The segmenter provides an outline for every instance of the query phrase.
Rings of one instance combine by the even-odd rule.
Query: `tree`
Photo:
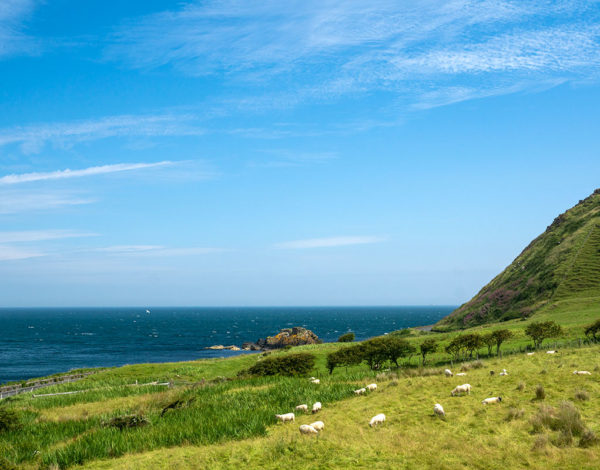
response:
[[[335,367],[342,366],[346,367],[360,364],[363,360],[362,351],[362,345],[356,345],[338,349],[338,350],[327,355],[327,367],[331,375]]]
[[[428,338],[420,344],[419,348],[422,359],[422,365],[425,365],[427,355],[434,352],[438,349],[438,344],[436,340],[432,338]]]
[[[491,335],[495,342],[496,346],[496,354],[499,355],[500,348],[503,342],[509,339],[513,336],[513,334],[510,330],[506,329],[502,329],[500,330],[496,330],[491,333]]]
[[[353,332],[349,332],[342,335],[338,338],[338,342],[353,342],[355,338],[355,334]]]
[[[587,326],[585,330],[585,335],[589,337],[591,335],[595,343],[597,340],[596,335],[600,329],[600,319]]]
[[[483,343],[487,346],[488,350],[488,356],[492,356],[492,349],[495,344],[496,346],[496,340],[494,337],[492,332],[489,333],[484,335],[483,334],[482,339]]]
[[[536,349],[540,347],[544,339],[557,337],[562,334],[562,330],[561,326],[557,324],[553,321],[547,321],[545,322],[534,322],[528,325],[525,331],[526,335],[530,336],[534,342],[534,345]]]
[[[387,358],[397,366],[395,367],[399,367],[398,363],[398,359],[402,357],[409,357],[416,352],[416,348],[412,345],[405,339],[395,336],[389,336],[384,338],[387,352]]]
[[[462,345],[461,336],[456,336],[458,337],[453,338],[450,343],[446,346],[445,351],[455,358],[455,360],[458,360],[463,346]]]
[[[483,346],[483,341],[481,335],[473,333],[463,335],[462,339],[464,346],[465,350],[469,353],[469,357],[472,358],[474,352],[479,349]]]
[[[361,344],[362,348],[361,352],[362,358],[369,366],[373,370],[380,369],[389,358],[388,345],[386,339],[383,337],[377,337],[366,341]]]

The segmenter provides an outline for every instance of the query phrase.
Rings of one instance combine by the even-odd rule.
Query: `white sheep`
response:
[[[471,385],[469,384],[462,384],[464,385],[459,385],[454,388],[454,390],[452,390],[451,395],[454,396],[461,393],[465,393],[470,394],[471,389]]]
[[[506,369],[503,369],[502,372],[499,373],[499,376],[504,376],[508,375],[508,373]]]
[[[366,392],[366,388],[361,388],[356,390],[355,389],[354,394],[359,395],[365,394]]]
[[[448,377],[452,377],[453,375],[453,374],[450,369],[445,369],[444,372],[445,376]]]
[[[276,414],[275,416],[280,422],[284,423],[288,421],[295,421],[295,414],[293,413],[287,413],[285,414]]]
[[[309,435],[312,434],[318,434],[318,432],[312,425],[308,425],[304,424],[299,427],[299,430],[301,434]]]
[[[374,425],[382,424],[385,420],[386,419],[385,414],[382,413],[375,416],[370,420],[369,425],[371,427],[376,426]]]
[[[321,421],[317,421],[310,424],[310,426],[311,426],[318,431],[322,431],[324,428],[324,423]]]
[[[534,352],[529,352],[525,354],[528,356],[532,356],[536,353]]]
[[[549,350],[545,352],[548,354],[554,354],[558,352],[555,350]]]
[[[368,389],[370,391],[375,391],[377,388],[377,384],[373,383],[368,385],[367,384],[366,389]]]
[[[434,414],[441,417],[445,417],[445,412],[441,404],[435,404],[434,407]]]
[[[482,404],[486,405],[489,404],[499,403],[503,400],[502,399],[501,397],[490,397],[492,398],[487,398],[482,401]]]
[[[459,373],[455,374],[457,376],[464,376],[468,375],[464,372]]]
[[[313,384],[320,384],[320,379],[315,379],[317,378],[313,379],[310,382]]]
[[[573,372],[573,374],[578,375],[592,375],[591,372],[587,371],[577,371],[577,370]]]
[[[294,408],[298,411],[301,411],[308,412],[308,405],[306,404],[302,404],[297,406]]]
[[[322,409],[322,405],[321,402],[317,402],[313,404],[312,408],[312,412],[313,414],[316,413]]]

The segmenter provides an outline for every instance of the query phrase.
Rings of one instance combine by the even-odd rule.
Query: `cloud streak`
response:
[[[31,53],[35,48],[35,44],[33,40],[22,32],[22,23],[33,10],[36,2],[33,0],[2,0],[0,3],[0,57],[12,55],[20,52]]]
[[[416,0],[412,2],[353,0],[342,2],[331,0],[265,1],[210,0],[186,3],[181,9],[151,15],[123,25],[106,52],[107,58],[125,62],[135,68],[144,69],[170,65],[190,75],[219,75],[231,82],[242,81],[247,85],[255,81],[258,89],[271,82],[276,103],[298,104],[380,91],[396,93],[411,109],[418,109],[422,98],[430,108],[433,102],[426,97],[432,93],[453,95],[452,99],[439,101],[440,105],[485,96],[516,91],[513,83],[521,83],[519,90],[534,88],[539,81],[554,82],[598,79],[600,75],[600,14],[598,3],[573,0],[534,0],[526,2],[509,0],[444,0]],[[466,93],[443,92],[446,90],[470,90]],[[261,100],[245,96],[243,102]]]
[[[0,243],[14,243],[16,242],[21,243],[43,241],[72,238],[76,238],[96,236],[98,234],[68,230],[31,230],[29,231],[8,231],[0,232]]]
[[[79,170],[72,170],[68,169],[49,172],[36,172],[20,174],[13,174],[0,177],[0,185],[11,185],[18,184],[41,181],[65,179],[99,175],[138,170],[151,168],[162,167],[175,164],[172,161],[167,161],[151,163],[137,163],[131,164],[125,163],[106,165],[91,167]]]
[[[96,202],[95,199],[70,192],[57,191],[49,192],[40,192],[8,190],[4,190],[0,192],[0,215],[5,214],[16,214],[24,212],[54,210],[59,208],[89,204]]]
[[[325,248],[358,245],[379,243],[385,241],[386,237],[366,236],[338,236],[340,237],[318,238],[308,239],[289,241],[276,244],[274,248],[281,249],[302,249]]]

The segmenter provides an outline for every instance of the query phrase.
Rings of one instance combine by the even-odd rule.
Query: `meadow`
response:
[[[329,375],[326,366],[327,355],[344,345],[337,343],[303,346],[268,354],[271,358],[295,352],[309,352],[317,357],[313,375],[321,379],[321,385],[310,384],[306,377],[250,377],[237,374],[264,358],[262,353],[219,359],[159,364],[139,364],[100,371],[78,382],[48,387],[36,393],[45,394],[79,391],[75,393],[34,398],[30,393],[0,401],[0,409],[15,411],[18,417],[17,426],[0,432],[0,468],[50,469],[63,468],[230,468],[237,465],[278,469],[293,460],[295,468],[337,468],[348,465],[358,468],[545,468],[551,464],[560,468],[594,468],[600,453],[593,436],[600,433],[600,408],[595,405],[600,395],[600,345],[582,341],[584,326],[600,316],[594,302],[583,300],[578,305],[560,303],[526,321],[515,321],[467,330],[482,333],[500,327],[512,330],[515,335],[502,346],[502,356],[488,355],[486,347],[476,352],[480,360],[453,362],[443,347],[460,332],[438,333],[410,329],[403,337],[416,346],[427,338],[436,338],[442,347],[428,357],[424,368],[417,355],[401,360],[400,367],[374,371],[364,365],[337,368]],[[541,349],[531,356],[525,354],[532,341],[523,333],[528,322],[550,318],[563,323],[564,336],[544,342],[544,348],[559,348],[557,355],[548,355]],[[275,413],[292,412],[297,404],[323,402],[323,410],[316,416],[298,414],[295,424],[276,424]],[[317,438],[298,434],[298,426],[318,419],[325,422],[325,429]],[[572,415],[580,413],[579,426],[565,431],[558,417],[570,410]],[[473,386],[471,395],[451,398],[450,391],[463,382]],[[365,396],[355,396],[352,391],[374,381],[379,389]],[[381,427],[369,428],[369,419],[377,413],[385,413],[388,419]],[[465,377],[445,378],[442,371],[446,367],[467,373]],[[433,416],[433,404],[442,403],[447,415],[445,420]],[[489,396],[503,396],[501,404],[485,406],[480,401]],[[132,415],[141,425],[133,427],[114,425]],[[592,371],[592,376],[573,376],[575,369]],[[509,371],[506,377],[497,375],[503,367]],[[540,398],[538,388],[542,386],[544,397]]]

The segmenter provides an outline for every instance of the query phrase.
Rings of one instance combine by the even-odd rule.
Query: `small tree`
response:
[[[600,331],[600,319],[598,320],[597,320],[593,323],[587,326],[585,330],[585,335],[588,337],[592,336],[593,342],[597,342],[596,334]]]
[[[409,357],[416,352],[416,348],[412,345],[405,339],[395,336],[389,336],[384,338],[387,351],[388,359],[396,365],[396,367],[399,367],[398,363],[398,359],[402,357]]]
[[[388,350],[388,343],[384,337],[377,337],[361,343],[362,348],[361,352],[362,358],[369,366],[373,370],[380,369],[390,357],[390,354]]]
[[[459,359],[462,348],[462,343],[461,338],[462,337],[458,336],[451,340],[451,342],[445,347],[445,351],[451,355],[455,360]]]
[[[496,341],[493,335],[494,334],[490,332],[490,333],[483,335],[482,338],[483,343],[487,346],[488,350],[488,356],[492,356],[492,349],[495,344],[496,346]]]
[[[338,349],[338,350],[327,355],[327,367],[331,375],[336,366],[344,366],[346,367],[360,364],[363,360],[362,355],[362,345],[356,345]]]
[[[474,352],[479,349],[483,346],[483,341],[481,335],[474,333],[463,335],[462,342],[463,340],[464,347],[469,354],[469,357],[472,358]]]
[[[438,344],[436,340],[432,338],[428,338],[420,344],[419,348],[422,359],[422,364],[424,367],[426,360],[426,356],[431,353],[434,353],[438,348]]]
[[[506,329],[502,329],[500,330],[496,330],[491,333],[491,335],[495,342],[496,346],[496,354],[499,355],[500,348],[503,342],[504,342],[509,339],[513,336],[513,334],[510,330]]]
[[[338,342],[353,342],[355,339],[355,335],[353,332],[349,332],[342,335],[338,338]]]
[[[553,321],[547,321],[545,322],[534,322],[528,325],[525,330],[526,335],[530,336],[534,342],[534,345],[536,349],[540,347],[544,339],[559,337],[562,333],[562,327]]]

